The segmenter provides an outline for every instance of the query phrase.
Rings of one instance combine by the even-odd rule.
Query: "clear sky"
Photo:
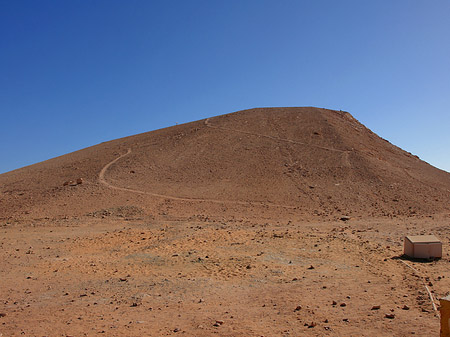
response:
[[[450,171],[450,0],[225,0],[99,1],[0,0],[0,173],[44,160],[112,139],[248,108],[280,106],[313,106],[345,110],[382,137],[438,167]]]

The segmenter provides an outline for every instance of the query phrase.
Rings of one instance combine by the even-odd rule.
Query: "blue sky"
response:
[[[83,1],[42,1],[0,0],[0,173],[51,158],[108,140],[247,108],[278,106],[314,106],[345,110],[382,137],[438,167],[450,172],[450,0],[303,0],[292,1],[239,0]]]

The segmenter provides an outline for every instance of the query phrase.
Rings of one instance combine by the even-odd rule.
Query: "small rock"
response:
[[[180,331],[180,329],[179,328],[175,328],[173,331],[174,333],[175,331],[175,333]]]
[[[311,267],[306,268],[310,270],[312,269],[315,269],[315,267],[311,265],[309,266]]]
[[[379,305],[376,305],[372,306],[371,310],[378,310],[382,307]]]
[[[308,326],[308,328],[314,328],[317,324],[315,322],[311,322]]]
[[[404,310],[409,310],[410,308],[406,305],[405,305],[401,308]]]
[[[332,305],[337,305],[337,302],[336,301],[332,301]]]
[[[346,303],[344,302],[340,304],[341,307],[345,307],[346,305]]]
[[[348,216],[342,216],[340,219],[340,220],[345,222],[350,220],[350,217]]]
[[[389,314],[385,314],[385,318],[392,319],[396,318],[395,317],[395,314],[391,314],[393,313]]]
[[[5,313],[0,313],[0,318],[3,317],[7,316],[6,315]]]
[[[302,309],[302,307],[300,305],[296,307],[294,311],[298,311]]]
[[[213,326],[218,327],[224,324],[224,321],[222,320],[216,320],[216,321],[213,325]]]

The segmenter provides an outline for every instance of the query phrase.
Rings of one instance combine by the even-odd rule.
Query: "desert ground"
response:
[[[3,224],[1,228],[1,333],[5,336],[90,336],[100,334],[111,336],[212,336],[405,336],[409,335],[426,336],[439,335],[439,319],[425,286],[429,288],[434,299],[447,295],[450,288],[450,257],[446,248],[442,259],[430,262],[402,260],[403,235],[410,233],[435,233],[447,248],[450,241],[449,216],[400,220],[351,220],[347,222],[286,222],[280,223],[202,220],[188,221],[143,219],[133,220],[112,215],[97,219],[84,218],[44,223]]]
[[[437,336],[439,332],[439,298],[450,293],[450,174],[437,169],[375,135],[345,112],[313,108],[275,108],[244,111],[112,141],[0,175],[0,336],[367,336]],[[404,235],[434,234],[443,241],[443,258],[436,260],[411,260],[403,256]]]

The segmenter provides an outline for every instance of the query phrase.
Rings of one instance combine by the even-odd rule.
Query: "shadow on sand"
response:
[[[400,260],[413,262],[422,263],[432,263],[432,262],[440,260],[442,258],[426,258],[428,259],[422,258],[414,258],[404,254],[401,255],[392,257],[391,259],[394,260]]]

